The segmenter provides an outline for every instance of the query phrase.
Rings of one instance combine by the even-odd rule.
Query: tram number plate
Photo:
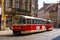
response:
[[[36,26],[36,30],[39,30],[40,28],[40,26]]]

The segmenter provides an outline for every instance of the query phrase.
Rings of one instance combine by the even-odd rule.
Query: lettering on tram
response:
[[[53,29],[53,25],[51,20],[47,20],[43,18],[31,17],[29,16],[17,15],[13,17],[13,23],[12,30],[14,35],[24,34],[31,33],[44,31],[48,30],[52,30]]]

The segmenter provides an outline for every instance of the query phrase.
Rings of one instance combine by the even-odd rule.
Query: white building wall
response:
[[[60,22],[60,5],[58,5],[58,25]]]

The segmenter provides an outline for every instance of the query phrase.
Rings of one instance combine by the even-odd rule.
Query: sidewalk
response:
[[[4,31],[0,31],[0,35],[12,35],[13,34],[12,30],[6,30]]]

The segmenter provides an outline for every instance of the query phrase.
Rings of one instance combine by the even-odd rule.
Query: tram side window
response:
[[[49,21],[47,21],[47,24],[49,24]]]
[[[42,24],[47,24],[47,22],[46,21],[42,21]]]
[[[51,22],[47,21],[47,24],[54,24]]]
[[[42,24],[42,21],[40,20],[38,20],[38,24]]]
[[[25,19],[24,18],[20,18],[18,22],[21,24],[25,24]]]
[[[31,19],[27,19],[27,24],[31,24]]]
[[[32,24],[37,24],[37,20],[35,19],[33,19],[32,22]]]

